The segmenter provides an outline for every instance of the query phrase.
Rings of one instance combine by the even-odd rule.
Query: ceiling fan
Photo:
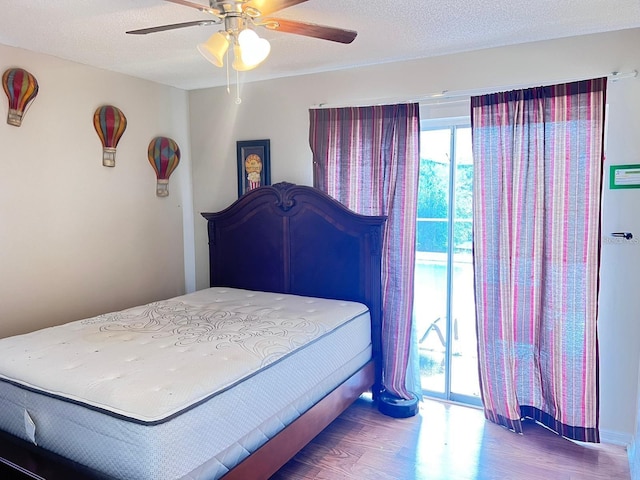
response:
[[[270,50],[270,46],[267,40],[258,37],[254,30],[255,27],[263,27],[271,30],[317,38],[347,44],[355,39],[357,32],[339,28],[267,16],[273,13],[309,0],[209,0],[209,7],[187,0],[164,0],[189,7],[213,15],[216,19],[191,21],[145,28],[125,32],[129,34],[146,34],[187,27],[223,24],[225,29],[215,33],[204,43],[198,45],[198,49],[203,56],[216,66],[223,67],[224,57],[231,45],[235,56],[233,64],[234,70],[249,70],[254,68],[266,58]]]

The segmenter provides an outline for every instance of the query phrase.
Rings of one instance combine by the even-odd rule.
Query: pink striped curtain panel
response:
[[[406,383],[411,338],[414,282],[418,171],[419,161],[419,104],[393,105],[310,110],[310,145],[313,153],[314,173],[314,185],[358,213],[368,215],[388,215],[383,242],[382,278],[383,284],[382,354],[382,383],[385,390],[395,396],[409,400],[413,397],[409,392],[421,392],[420,386]]]
[[[598,442],[598,354],[596,329],[600,251],[600,215],[606,78],[473,97],[471,102],[474,170],[474,259],[479,365],[482,398],[487,419],[522,433],[521,418],[532,418],[563,436],[580,441]]]

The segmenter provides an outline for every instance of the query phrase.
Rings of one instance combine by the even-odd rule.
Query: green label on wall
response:
[[[632,165],[612,165],[610,168],[610,189],[619,189],[640,188],[640,164],[634,164]]]

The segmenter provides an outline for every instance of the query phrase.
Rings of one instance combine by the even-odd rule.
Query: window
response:
[[[421,121],[420,175],[418,200],[414,310],[419,350],[422,387],[426,395],[480,405],[478,377],[472,255],[472,189],[473,171],[470,122],[468,117]]]

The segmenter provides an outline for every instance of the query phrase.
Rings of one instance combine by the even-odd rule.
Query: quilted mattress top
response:
[[[202,402],[311,342],[327,334],[347,322],[369,311],[360,303],[215,287],[171,299],[132,308],[0,340],[0,379],[40,392],[83,404],[141,423],[160,423]]]

